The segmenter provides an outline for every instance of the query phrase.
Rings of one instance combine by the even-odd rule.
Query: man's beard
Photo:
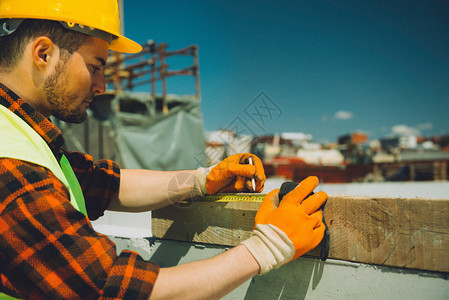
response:
[[[67,86],[67,77],[62,76],[65,70],[66,64],[69,59],[62,57],[60,61],[57,64],[53,73],[49,75],[50,76],[44,80],[44,90],[48,101],[52,109],[52,115],[58,119],[70,123],[81,123],[86,120],[87,116],[86,110],[80,107],[70,108],[70,105],[75,101],[79,101],[78,94],[71,94],[67,93],[65,88]]]

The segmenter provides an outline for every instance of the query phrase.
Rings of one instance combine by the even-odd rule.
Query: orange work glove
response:
[[[325,227],[322,221],[322,211],[317,211],[326,201],[328,196],[325,192],[321,192],[308,196],[318,184],[318,177],[311,176],[302,181],[298,186],[284,197],[280,205],[278,195],[279,189],[271,191],[265,198],[258,211],[255,218],[255,227],[251,237],[241,243],[247,247],[259,264],[261,268],[259,274],[264,274],[274,268],[277,268],[304,254],[318,245],[324,236]]]
[[[204,196],[208,194],[210,195],[219,192],[260,192],[263,190],[264,184],[266,178],[261,160],[255,155],[248,153],[242,153],[240,154],[235,154],[225,159],[218,164],[209,168],[200,168],[196,171],[195,178],[195,189],[198,195]],[[252,187],[252,181],[253,177],[255,181],[255,191]],[[253,164],[249,164],[249,158],[252,158]]]

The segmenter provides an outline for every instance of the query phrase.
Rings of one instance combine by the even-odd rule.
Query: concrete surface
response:
[[[312,257],[301,257],[301,258],[263,276],[257,276],[246,282],[223,299],[243,299],[247,300],[282,299],[420,299],[449,299],[449,274],[436,273],[353,263],[335,260],[328,260],[324,262]],[[162,267],[167,267],[207,258],[223,252],[228,248],[222,246],[206,245],[164,240],[131,238],[133,239],[111,237],[117,244],[119,252],[125,249],[133,250],[139,252],[143,258],[156,262]]]
[[[416,198],[414,197],[429,199],[449,199],[449,181],[424,181],[420,182],[390,182],[368,183],[322,183],[317,187],[316,191],[324,191],[330,195],[361,196],[395,197],[406,198]],[[264,193],[266,193],[280,186],[286,179],[273,177],[266,179]]]

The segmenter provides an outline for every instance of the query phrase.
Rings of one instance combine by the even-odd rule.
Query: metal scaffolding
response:
[[[157,44],[151,40],[141,46],[143,47],[142,52],[135,54],[129,54],[113,53],[109,59],[105,69],[105,81],[113,90],[116,93],[120,91],[132,91],[136,87],[149,84],[150,88],[150,93],[153,98],[162,101],[162,111],[164,114],[168,112],[167,89],[167,78],[175,76],[193,76],[195,80],[195,99],[200,101],[200,87],[199,70],[198,45],[193,45],[177,50],[172,51],[168,50],[168,45],[164,43]],[[192,56],[193,64],[185,68],[175,70],[171,70],[169,65],[167,59],[176,56]],[[156,91],[158,87],[162,90],[159,96]]]

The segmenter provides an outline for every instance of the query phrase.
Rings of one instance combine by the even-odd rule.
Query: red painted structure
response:
[[[447,180],[449,171],[449,160],[429,161],[416,161],[373,164],[350,164],[338,166],[313,165],[307,164],[301,159],[294,157],[276,157],[270,161],[263,163],[267,177],[275,176],[298,182],[309,176],[317,176],[322,183],[339,183],[360,182],[364,181],[369,174],[374,174],[388,180],[401,181],[406,181]]]

